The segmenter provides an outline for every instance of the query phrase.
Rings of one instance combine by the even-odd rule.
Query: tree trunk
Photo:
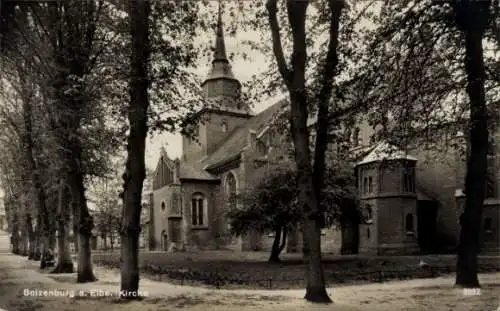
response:
[[[74,273],[74,268],[73,263],[70,252],[69,242],[68,237],[69,239],[70,207],[68,203],[68,197],[65,190],[66,190],[62,180],[59,186],[58,211],[58,217],[57,221],[58,231],[57,241],[58,251],[57,264],[52,273]]]
[[[34,88],[26,79],[26,73],[23,66],[18,66],[18,72],[21,79],[21,85],[23,93],[22,104],[24,130],[23,137],[24,156],[26,161],[26,167],[30,175],[32,189],[34,190],[35,198],[35,202],[38,214],[37,223],[37,240],[43,244],[41,254],[41,259],[40,268],[44,269],[46,265],[45,260],[45,250],[48,249],[50,224],[49,215],[46,202],[46,197],[41,180],[39,169],[35,160],[34,149],[34,145],[32,120],[33,116],[32,109],[32,103],[34,99],[33,94]]]
[[[130,32],[132,39],[131,68],[131,78],[129,86],[130,98],[128,113],[130,128],[127,145],[127,155],[126,170],[124,175],[123,208],[121,227],[121,256],[122,260],[121,271],[121,297],[127,299],[134,299],[138,298],[139,279],[138,254],[139,235],[141,230],[140,223],[143,184],[145,176],[145,148],[147,133],[147,113],[149,104],[148,93],[149,82],[148,71],[150,50],[149,49],[149,25],[150,3],[145,0],[129,2],[129,14],[131,22]]]
[[[271,256],[270,254],[269,262],[277,263],[281,262],[280,255],[286,245],[287,235],[287,229],[286,227],[278,226],[275,230],[275,235],[271,251]]]
[[[455,9],[457,21],[465,34],[465,67],[468,81],[467,90],[470,102],[470,130],[469,134],[470,144],[470,150],[467,163],[467,173],[465,181],[465,189],[466,199],[464,211],[460,217],[461,230],[459,243],[457,251],[457,263],[456,286],[471,288],[479,287],[479,282],[477,274],[478,256],[480,248],[480,239],[482,212],[485,196],[485,184],[487,169],[487,156],[489,136],[488,125],[488,113],[486,103],[484,83],[485,77],[484,53],[482,43],[485,29],[489,19],[489,0],[482,3],[472,1],[465,4],[457,5]]]
[[[33,245],[34,249],[34,260],[39,261],[41,258],[41,243],[40,228],[38,224],[35,231],[33,231],[35,236]]]
[[[26,218],[26,226],[28,242],[28,259],[31,260],[39,260],[35,258],[37,257],[37,252],[38,228],[38,223],[36,228],[34,230],[33,226],[32,217],[31,215],[27,215]]]
[[[85,190],[81,173],[73,171],[71,172],[69,177],[72,196],[72,203],[76,205],[72,210],[76,210],[77,214],[74,218],[77,224],[77,230],[75,233],[78,247],[77,252],[77,282],[82,283],[98,281],[93,272],[91,256],[91,249],[90,240],[92,235],[93,221],[89,213],[86,202],[85,194]],[[72,163],[72,167],[79,167],[73,163]],[[82,153],[78,153],[79,156]]]
[[[5,205],[5,207],[10,235],[10,245],[12,254],[20,255],[19,245],[20,241],[19,230],[19,219],[17,211],[17,206],[13,197],[9,195],[9,198]]]
[[[320,229],[324,222],[322,210],[320,205],[325,163],[325,157],[329,120],[329,106],[338,59],[337,49],[338,43],[340,17],[345,4],[342,0],[331,0],[327,2],[331,13],[331,21],[329,29],[330,38],[325,63],[321,65],[319,87],[315,96],[310,98],[306,89],[305,77],[307,58],[306,29],[305,25],[307,8],[309,1],[287,0],[288,21],[291,28],[293,48],[291,60],[291,68],[288,68],[281,41],[279,22],[277,15],[277,0],[268,0],[266,5],[269,15],[269,21],[273,45],[273,52],[277,62],[278,70],[283,78],[290,95],[291,113],[290,121],[298,178],[299,200],[303,207],[304,217],[302,226],[303,230],[303,254],[307,264],[307,285],[305,299],[312,302],[328,303],[332,301],[326,293],[324,276],[321,261],[321,240]],[[314,168],[312,167],[309,140],[310,135],[307,127],[309,98],[313,100],[318,109],[317,136],[315,149]]]
[[[29,254],[29,235],[27,231],[27,227],[26,224],[23,226],[25,230],[21,230],[20,237],[20,255],[23,256],[28,256]]]
[[[19,227],[17,221],[18,220],[13,220],[11,228],[11,233],[10,237],[11,249],[12,253],[18,255],[20,254],[20,242]]]
[[[280,258],[279,257],[281,251],[280,250],[280,245],[282,232],[282,228],[281,226],[277,226],[274,231],[275,233],[274,239],[271,251],[270,257],[268,261],[277,263],[281,262]]]
[[[78,221],[76,220],[76,216],[73,216],[72,224],[73,228],[73,245],[75,254],[79,253],[78,252],[78,245],[79,247],[77,234],[78,232]],[[73,215],[77,215],[78,213],[78,212],[75,207],[73,210]],[[75,204],[70,204],[73,206],[78,206]]]
[[[291,104],[292,108],[291,125],[292,135],[295,147],[295,159],[297,167],[298,179],[299,199],[303,207],[304,214],[303,227],[303,252],[307,267],[306,276],[307,283],[305,299],[312,302],[326,303],[330,303],[331,300],[326,292],[324,274],[321,259],[321,237],[320,226],[322,221],[322,217],[314,188],[309,146],[309,138],[307,126],[307,104],[305,91],[291,92]]]
[[[103,250],[106,251],[107,251],[107,234],[105,233],[103,233],[101,237],[101,238],[103,242]]]

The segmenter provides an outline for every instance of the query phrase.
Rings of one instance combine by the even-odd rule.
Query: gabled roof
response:
[[[416,158],[409,155],[395,146],[390,144],[386,142],[381,142],[365,157],[361,161],[356,164],[358,165],[367,164],[373,162],[388,160],[395,160],[404,159],[412,161],[417,161]]]
[[[203,161],[204,167],[208,168],[223,162],[227,159],[234,157],[241,153],[248,143],[248,133],[252,130],[258,133],[262,131],[285,106],[287,102],[286,100],[281,100],[260,113],[251,118],[243,125],[234,129],[219,147]]]
[[[219,178],[209,173],[202,168],[201,163],[192,163],[180,162],[180,180],[185,179],[208,180],[218,180]]]

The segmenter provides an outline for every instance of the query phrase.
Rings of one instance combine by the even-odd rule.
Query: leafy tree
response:
[[[330,0],[325,6],[329,13],[329,41],[325,58],[317,73],[318,78],[316,86],[308,86],[306,80],[306,72],[308,64],[306,30],[306,13],[310,1],[298,1],[288,0],[286,4],[289,26],[291,31],[292,53],[290,64],[287,63],[283,50],[279,22],[277,15],[278,9],[277,0],[269,0],[266,5],[273,45],[273,50],[278,68],[290,97],[290,128],[294,144],[294,151],[297,174],[298,189],[300,206],[303,211],[304,254],[307,261],[307,284],[305,297],[308,301],[328,303],[332,301],[326,292],[324,276],[321,261],[320,227],[322,222],[321,193],[323,186],[325,166],[325,158],[330,109],[329,104],[332,94],[334,78],[338,71],[337,66],[339,62],[338,50],[340,21],[345,5],[344,1]],[[316,125],[316,141],[313,160],[309,147],[309,133],[308,124],[309,106],[317,108],[318,118]]]
[[[192,109],[196,95],[198,87],[194,87],[192,76],[187,70],[194,65],[199,51],[194,46],[194,39],[198,25],[197,20],[200,4],[193,2],[165,2],[133,1],[127,8],[129,33],[131,38],[129,86],[129,104],[126,110],[128,123],[127,150],[123,190],[123,210],[120,230],[122,251],[121,284],[122,293],[134,293],[130,295],[126,294],[122,298],[135,299],[139,284],[138,253],[138,241],[141,228],[141,214],[143,185],[146,172],[144,160],[145,152],[145,140],[149,131],[162,130],[174,130],[182,121],[181,114]],[[151,105],[150,102],[163,105],[161,106]],[[178,84],[183,84],[182,89]]]
[[[95,204],[96,208],[94,216],[97,232],[103,238],[105,250],[108,246],[107,242],[109,238],[111,249],[113,249],[115,242],[115,237],[119,234],[121,218],[121,209],[120,194],[122,185],[119,170],[123,165],[122,161],[115,161],[112,165],[112,170],[108,176],[93,178],[89,188],[89,200]]]
[[[298,188],[296,171],[290,166],[274,166],[264,172],[263,176],[259,176],[255,186],[248,188],[235,198],[239,204],[231,204],[232,208],[228,211],[227,216],[230,220],[232,234],[242,235],[252,230],[256,230],[262,233],[271,231],[275,234],[269,262],[280,262],[279,256],[286,244],[287,234],[290,230],[296,230],[304,219],[303,211],[298,203]],[[328,168],[325,173],[325,187],[322,194],[322,208],[325,212],[326,223],[322,226],[331,226],[335,224],[344,225],[348,223],[357,223],[357,211],[355,182],[352,166],[346,163]]]
[[[469,98],[470,122],[469,138],[470,142],[470,152],[467,162],[467,172],[465,183],[466,202],[464,211],[460,217],[461,230],[458,248],[456,284],[465,287],[479,287],[479,281],[477,275],[477,256],[479,252],[479,234],[481,230],[482,210],[485,197],[485,191],[487,168],[487,160],[489,137],[488,125],[491,115],[488,111],[485,88],[486,82],[486,72],[484,56],[483,40],[486,32],[494,22],[493,9],[495,4],[498,12],[498,1],[474,1],[470,2],[460,1],[451,1],[454,15],[454,21],[464,37],[463,43],[465,50],[464,64],[467,77],[467,93]],[[497,52],[500,44],[497,40]]]
[[[145,142],[148,130],[147,123],[147,114],[149,103],[148,93],[149,79],[148,71],[150,54],[149,19],[151,7],[149,1],[134,1],[129,4],[128,11],[130,22],[130,33],[132,40],[130,87],[130,100],[128,112],[128,116],[130,127],[130,134],[128,135],[126,169],[124,175],[123,210],[121,228],[121,250],[122,254],[121,277],[121,287],[122,293],[122,298],[129,299],[137,299],[139,284],[138,251],[140,228],[141,198],[143,183],[145,176]]]
[[[280,262],[279,256],[286,244],[287,235],[288,231],[296,228],[301,219],[301,214],[297,207],[296,201],[296,176],[293,170],[286,168],[277,167],[264,174],[255,187],[247,189],[236,198],[231,199],[237,200],[239,204],[231,204],[234,208],[230,209],[227,214],[230,221],[232,235],[242,235],[251,230],[256,230],[261,233],[268,232],[275,232],[274,240],[269,261],[272,262]]]
[[[487,150],[489,131],[495,128],[500,100],[500,84],[498,78],[498,60],[500,18],[498,1],[387,1],[382,4],[379,17],[375,19],[378,27],[369,33],[370,42],[369,57],[365,63],[358,89],[362,89],[360,102],[370,102],[372,106],[367,115],[372,125],[381,125],[378,135],[391,139],[394,143],[411,148],[420,147],[435,148],[456,147],[464,141],[456,141],[457,132],[465,132],[469,147],[465,185],[467,197],[464,211],[460,218],[461,230],[457,261],[457,285],[474,287],[479,285],[477,278],[477,258],[487,163]],[[454,142],[443,147],[443,141]]]

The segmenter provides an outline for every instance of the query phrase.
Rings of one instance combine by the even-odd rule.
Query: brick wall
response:
[[[483,212],[482,220],[481,237],[481,253],[496,255],[500,255],[500,200],[498,199],[495,200],[491,199],[486,202]],[[491,229],[487,231],[485,227],[488,218],[490,223]]]
[[[219,189],[218,185],[200,182],[198,183],[185,182],[182,186],[182,203],[183,213],[182,224],[184,241],[183,241],[186,249],[215,249],[216,245],[217,237],[220,231],[220,207],[219,197],[215,194]],[[196,194],[201,194],[205,199],[205,204],[207,204],[207,224],[202,226],[192,226],[192,197]]]
[[[152,220],[153,224],[153,233],[154,239],[155,249],[160,250],[162,246],[162,231],[168,232],[168,223],[167,218],[168,206],[171,201],[171,198],[173,190],[173,186],[166,186],[153,191],[153,207],[154,209],[153,214],[154,216]],[[165,209],[162,211],[162,201],[165,205]]]
[[[439,204],[437,213],[436,226],[438,243],[447,248],[451,248],[455,246],[459,233],[459,225],[458,220],[460,212],[457,207],[455,199],[455,189],[463,189],[463,183],[465,176],[465,162],[461,160],[457,152],[451,149],[442,148],[441,150],[423,151],[414,151],[413,155],[419,159],[416,172],[417,184],[437,200]]]
[[[235,128],[243,125],[248,119],[247,117],[209,112],[200,116],[200,120],[198,124],[199,130],[199,134],[196,141],[185,137],[182,138],[183,150],[183,159],[186,161],[195,161],[213,152],[220,144]],[[223,132],[223,123],[227,124],[227,130]]]

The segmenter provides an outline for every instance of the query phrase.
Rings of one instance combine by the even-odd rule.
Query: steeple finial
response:
[[[214,61],[223,61],[228,62],[227,56],[226,53],[224,37],[223,31],[222,16],[222,2],[223,1],[219,0],[218,14],[218,18],[216,32],[216,40],[214,56]]]

